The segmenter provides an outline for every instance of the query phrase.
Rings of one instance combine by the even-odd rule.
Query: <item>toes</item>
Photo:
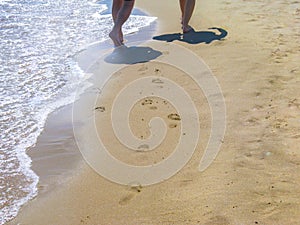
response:
[[[113,32],[112,31],[109,35],[109,36],[113,42],[116,47],[123,45],[123,41],[121,40],[119,35]]]

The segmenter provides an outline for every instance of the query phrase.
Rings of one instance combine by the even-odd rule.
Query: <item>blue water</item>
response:
[[[57,108],[70,103],[74,101],[76,89],[81,86],[85,76],[72,57],[91,43],[98,41],[105,41],[112,25],[111,15],[107,14],[108,6],[102,2],[83,0],[0,0],[0,124],[0,225],[16,216],[21,206],[37,195],[37,185],[39,178],[31,169],[31,159],[26,155],[26,150],[35,144],[38,136],[42,132],[47,116]],[[132,16],[124,26],[124,33],[130,33],[150,24],[156,18],[145,16]]]

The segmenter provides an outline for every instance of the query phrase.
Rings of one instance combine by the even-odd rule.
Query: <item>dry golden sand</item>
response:
[[[300,141],[300,93],[299,89],[300,79],[299,55],[300,21],[300,1],[229,1],[203,0],[198,2],[192,22],[196,30],[204,30],[215,25],[228,31],[228,36],[222,41],[216,41],[210,44],[194,44],[178,43],[198,54],[209,66],[221,85],[227,106],[227,129],[222,149],[214,162],[208,169],[201,173],[196,169],[204,149],[209,129],[207,105],[204,108],[200,119],[203,124],[203,137],[192,160],[176,175],[163,183],[143,188],[129,188],[109,182],[97,174],[84,163],[68,181],[39,196],[24,207],[18,216],[11,224],[118,224],[288,224],[300,224],[300,155],[299,151]],[[178,3],[172,0],[153,1],[139,0],[136,4],[160,19],[158,34],[179,32],[179,15]],[[142,128],[136,127],[137,135],[148,135]],[[168,115],[173,108],[165,109],[161,107],[162,115]],[[206,103],[199,92],[198,111],[200,102]],[[108,90],[105,95],[107,101],[113,94]],[[139,115],[141,109],[137,108],[135,114]],[[149,64],[148,69],[156,65]]]

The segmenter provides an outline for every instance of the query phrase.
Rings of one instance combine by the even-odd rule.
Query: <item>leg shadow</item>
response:
[[[162,53],[153,49],[149,47],[138,47],[134,46],[132,47],[122,46],[117,48],[103,60],[108,63],[115,64],[134,64],[148,62],[162,55]]]
[[[154,40],[164,41],[168,42],[172,42],[176,40],[183,42],[185,42],[191,44],[198,44],[202,43],[209,44],[215,40],[219,40],[219,41],[223,39],[228,35],[227,31],[221,28],[212,27],[214,28],[208,28],[210,29],[215,30],[219,33],[208,31],[195,31],[193,28],[190,32],[182,34],[180,33],[167,34],[153,37]]]

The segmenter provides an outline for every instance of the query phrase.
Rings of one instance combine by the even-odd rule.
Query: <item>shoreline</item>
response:
[[[79,150],[76,143],[73,131],[72,116],[73,103],[61,107],[49,114],[44,129],[38,138],[37,143],[27,151],[27,153],[33,162],[31,167],[39,177],[38,191],[42,194],[51,190],[49,188],[54,188],[60,184],[66,182],[65,177],[72,177],[85,163]],[[87,59],[87,55],[89,55],[89,59],[93,58],[92,53],[102,52],[109,47],[106,40],[103,42],[90,45],[86,50],[78,54],[75,58],[82,70],[87,70],[85,59]],[[130,34],[128,40],[131,43],[136,41],[134,40],[142,40],[146,41],[156,29],[156,22],[153,22],[150,26],[144,27],[134,34]],[[98,57],[97,54],[93,57]]]
[[[48,115],[44,128],[39,136],[35,145],[27,150],[27,155],[31,158],[32,162],[31,169],[39,176],[39,181],[37,187],[38,191],[38,195],[22,206],[17,216],[5,224],[10,224],[14,223],[15,219],[19,217],[20,212],[31,205],[35,201],[39,201],[45,198],[58,188],[68,184],[84,170],[87,165],[84,160],[77,146],[73,132],[72,115],[72,110],[74,102],[60,107]],[[111,48],[112,44],[108,38],[107,40],[91,44],[84,50],[75,55],[74,58],[82,70],[87,70],[85,59],[89,59],[99,57],[92,54],[101,52]],[[157,22],[153,21],[150,25],[140,28],[139,31],[125,35],[126,39],[129,43],[142,42],[150,39],[157,28]],[[141,9],[135,9],[135,15],[147,15]]]
[[[280,224],[281,222],[299,224],[300,203],[299,198],[299,185],[300,177],[297,173],[300,163],[300,154],[297,148],[299,141],[297,134],[297,114],[299,110],[298,88],[300,71],[297,62],[297,47],[291,43],[284,42],[281,35],[274,37],[269,34],[262,36],[254,32],[258,29],[271,31],[273,27],[260,21],[263,16],[257,19],[257,6],[247,3],[235,3],[223,2],[220,6],[217,0],[198,3],[191,23],[198,25],[197,21],[202,21],[197,30],[214,26],[224,27],[229,34],[225,41],[218,41],[207,44],[192,45],[180,42],[175,43],[182,45],[204,59],[218,79],[224,94],[228,110],[227,132],[221,151],[212,166],[201,174],[195,171],[201,152],[196,154],[188,165],[174,177],[158,185],[137,189],[114,184],[97,175],[74,151],[74,139],[66,127],[70,105],[49,116],[46,126],[53,130],[51,121],[61,117],[61,134],[66,134],[64,148],[57,144],[61,151],[69,149],[74,152],[68,153],[62,163],[70,156],[79,158],[79,163],[73,166],[74,170],[65,181],[65,176],[53,178],[57,181],[64,180],[47,187],[52,190],[39,193],[37,198],[23,206],[18,216],[8,224],[46,224],[72,224],[240,224]],[[154,35],[179,32],[179,21],[170,18],[179,18],[178,5],[169,0],[163,3],[152,3],[145,0],[136,2],[138,7],[147,9],[150,15],[158,17],[158,28]],[[274,12],[278,7],[284,15],[283,5],[268,5]],[[28,152],[34,158],[40,155]],[[243,7],[247,8],[248,12],[243,14]],[[163,13],[166,6],[170,12]],[[288,31],[279,31],[284,34],[289,35]],[[287,22],[282,14],[282,23]],[[248,37],[247,32],[251,31],[253,35]],[[51,133],[46,131],[40,137]],[[275,39],[270,43],[269,38]],[[91,53],[96,49],[91,48]]]

